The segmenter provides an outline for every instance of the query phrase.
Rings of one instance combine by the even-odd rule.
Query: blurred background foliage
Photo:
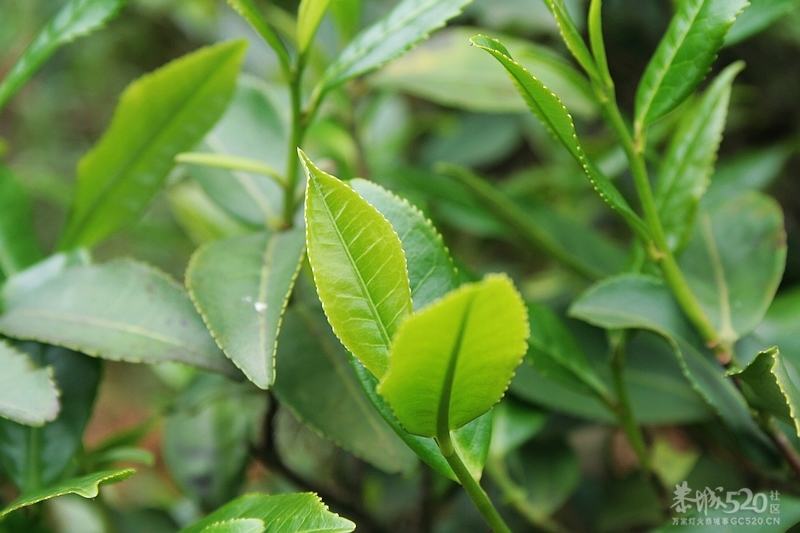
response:
[[[515,55],[545,71],[569,72],[570,64],[549,12],[539,0],[476,0],[449,28],[376,74],[350,84],[330,98],[307,138],[307,152],[340,178],[366,176],[410,199],[434,220],[467,279],[495,270],[509,271],[519,283],[526,299],[563,307],[584,285],[572,274],[518,242],[486,207],[475,202],[454,182],[433,171],[441,160],[463,165],[492,180],[521,206],[545,204],[569,219],[588,222],[614,236],[626,236],[563,150],[555,146],[529,114],[501,69],[467,43],[478,31],[501,37]],[[55,532],[169,532],[245,490],[316,490],[332,508],[357,522],[359,531],[419,531],[485,531],[466,496],[425,467],[403,477],[386,475],[327,441],[251,387],[208,375],[193,381],[194,372],[178,366],[151,367],[109,362],[84,444],[89,451],[104,448],[107,437],[138,442],[156,457],[152,467],[103,492],[108,505],[66,497],[50,502]],[[131,80],[206,43],[245,35],[252,41],[244,69],[251,85],[263,87],[271,102],[249,102],[245,90],[236,95],[244,112],[273,111],[277,127],[285,117],[285,92],[274,55],[227,5],[217,0],[132,0],[107,28],[61,50],[0,114],[0,155],[32,196],[38,237],[48,250],[55,244],[71,197],[76,162],[106,128],[120,92]],[[517,379],[536,381],[542,393],[529,398],[516,386],[500,418],[522,424],[535,438],[512,458],[515,481],[526,486],[542,518],[557,510],[561,521],[578,531],[630,531],[660,523],[659,495],[637,476],[627,477],[635,460],[622,435],[603,423],[602,410],[559,389],[550,404],[541,402],[552,386],[522,366]],[[800,284],[800,7],[794,7],[755,36],[740,28],[715,64],[717,70],[740,58],[748,67],[737,77],[717,171],[753,186],[766,186],[784,208],[789,252],[782,290]],[[199,243],[247,229],[246,205],[233,204],[227,211],[211,201],[202,178],[179,166],[168,187],[137,225],[120,233],[95,250],[97,261],[127,255],[148,261],[181,280],[190,255]],[[685,405],[685,421],[646,408],[652,428],[658,470],[697,485],[717,483],[730,488],[758,484],[760,473],[739,468],[726,452],[724,432],[708,420],[707,407]],[[623,111],[630,112],[637,83],[674,10],[670,0],[607,0],[604,4],[604,24],[609,63]],[[58,0],[0,1],[0,72],[6,72],[18,54],[61,4]],[[575,115],[587,149],[630,194],[623,158],[610,133],[600,127],[580,83],[555,88]],[[392,0],[364,0],[360,20],[325,17],[317,42],[318,58],[332,58],[348,37],[389,10]],[[242,126],[232,151],[256,151],[265,161],[282,159],[285,149],[256,127]],[[277,0],[267,7],[277,26],[290,23],[297,1]],[[663,346],[644,334],[631,348],[631,364]],[[691,436],[698,431],[713,435],[710,451],[697,449]],[[598,331],[575,323],[575,333],[591,347]],[[579,23],[589,2],[568,2]],[[540,469],[547,468],[554,486],[537,486]],[[680,375],[676,368],[650,369],[660,375]],[[325,61],[312,64],[312,80],[320,74]],[[264,419],[275,438],[263,434]]]

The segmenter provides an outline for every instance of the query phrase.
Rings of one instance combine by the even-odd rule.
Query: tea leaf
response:
[[[734,63],[723,71],[696,104],[686,111],[662,163],[655,193],[656,204],[670,247],[674,250],[682,250],[690,238],[700,200],[708,187],[724,129],[733,78],[743,69],[743,63]]]
[[[171,361],[184,363],[235,376],[239,373],[218,349],[186,293],[164,274],[144,264],[122,259],[99,265],[73,267],[66,270],[60,275],[29,291],[4,292],[6,311],[0,318],[0,333],[15,338],[36,340],[81,351],[89,355],[111,360],[154,363]]]
[[[496,275],[477,283],[463,286],[405,320],[402,324],[391,347],[389,370],[381,380],[378,392],[386,398],[403,427],[412,434],[433,437],[460,427],[489,410],[503,395],[514,372],[526,350],[525,341],[529,332],[526,312],[520,296],[508,277]]]
[[[32,42],[25,49],[0,84],[0,110],[26,81],[38,71],[49,57],[60,47],[103,27],[107,21],[114,18],[124,4],[124,0],[71,0],[65,4],[53,18],[49,20]]]
[[[448,20],[460,14],[462,9],[472,0],[402,0],[391,12],[355,37],[351,43],[340,53],[338,57],[326,70],[315,91],[322,94],[352,78],[365,74],[398,57],[418,43],[428,37],[431,32],[445,25]]]
[[[762,31],[792,11],[800,7],[798,0],[751,0],[750,5],[737,19],[727,34],[724,46],[729,46],[742,41]]]
[[[565,44],[574,57],[591,78],[596,79],[601,79],[596,64],[572,18],[569,13],[563,0],[545,0],[545,4],[551,12],[557,24],[560,33]]]
[[[245,519],[232,519],[212,524],[203,529],[201,533],[263,533],[266,527],[264,521],[257,519],[247,518]]]
[[[23,353],[15,349],[12,345],[0,340],[0,368],[4,369],[0,377],[0,416],[4,417],[19,423],[34,426],[40,426],[55,419],[60,409],[58,400],[59,392],[53,379],[53,369],[49,367],[38,367]]]
[[[109,128],[95,146],[78,163],[77,192],[66,228],[60,242],[61,249],[94,245],[125,225],[136,220],[160,188],[174,164],[174,156],[194,147],[221,116],[233,93],[239,68],[247,44],[243,41],[233,41],[207,47],[178,59],[132,83],[123,93]]]
[[[301,0],[298,10],[297,35],[298,48],[301,53],[305,53],[313,41],[314,36],[321,21],[327,10],[331,0]]]
[[[786,239],[781,209],[773,199],[757,192],[751,192],[701,211],[690,242],[678,262],[690,287],[723,341],[732,342],[749,333],[761,322],[782,278],[786,259]]]
[[[570,310],[571,315],[598,326],[610,329],[643,329],[652,331],[666,339],[674,350],[685,376],[697,391],[725,422],[739,441],[744,451],[754,457],[765,458],[773,448],[754,421],[742,396],[730,380],[724,378],[724,370],[702,346],[691,326],[684,317],[666,285],[658,279],[642,275],[622,275],[599,283],[587,291],[574,302]]]
[[[16,500],[0,511],[0,518],[16,510],[50,499],[68,494],[76,494],[85,498],[94,498],[98,496],[100,483],[113,483],[121,481],[133,474],[135,470],[129,468],[103,471],[91,474],[78,478],[66,480],[56,485],[40,490],[24,493]]]
[[[305,246],[304,227],[296,227],[273,234],[265,233],[232,238],[206,244],[198,249],[193,256],[186,273],[186,283],[190,296],[220,348],[252,382],[263,389],[268,388],[275,380],[275,357],[282,317],[304,254]]]
[[[268,525],[267,533],[308,533],[312,532],[327,533],[347,533],[355,530],[355,524],[329,511],[316,494],[309,493],[275,495],[253,494],[244,495],[228,503],[189,527],[183,529],[178,533],[202,533],[210,526],[223,521],[237,519],[257,519]]]
[[[729,373],[750,387],[744,391],[746,396],[751,393],[749,400],[751,404],[776,416],[793,426],[800,437],[800,384],[797,377],[797,370],[781,354],[776,346],[769,350],[760,352],[744,369]]]
[[[273,50],[277,55],[283,68],[288,71],[291,61],[285,46],[253,1],[254,0],[226,0],[229,5],[241,15]]]
[[[413,310],[405,258],[400,240],[389,222],[374,208],[347,185],[318,169],[301,151],[300,153],[308,178],[305,212],[307,249],[319,297],[334,332],[346,348],[351,352],[378,378],[386,372],[389,346],[401,320]]]
[[[748,0],[681,0],[678,4],[677,11],[642,77],[636,94],[634,131],[639,135],[645,126],[666,115],[686,99],[707,74],[725,40],[725,36],[737,17],[748,4]]]
[[[39,261],[43,256],[33,229],[29,200],[22,186],[4,166],[0,163],[0,271],[9,276]]]
[[[485,50],[493,56],[504,66],[533,113],[545,126],[555,139],[562,143],[579,164],[597,192],[611,207],[617,210],[634,231],[644,237],[649,233],[644,223],[633,211],[624,198],[613,184],[586,156],[577,135],[572,118],[559,98],[523,67],[512,59],[506,49],[499,41],[479,35],[472,38],[472,43]]]

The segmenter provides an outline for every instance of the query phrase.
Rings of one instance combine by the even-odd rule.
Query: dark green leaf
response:
[[[800,289],[794,289],[778,295],[770,306],[763,320],[757,327],[753,335],[743,339],[743,342],[754,339],[757,343],[752,353],[758,350],[765,350],[776,345],[780,348],[781,356],[786,358],[795,367],[800,366]]]
[[[472,0],[402,0],[390,13],[370,27],[363,31],[341,52],[339,56],[327,69],[317,87],[316,92],[322,94],[348,80],[367,73],[396,58],[429,36],[431,32],[445,25],[448,20],[460,14],[463,7]]]
[[[417,311],[459,286],[458,276],[453,262],[441,236],[422,212],[405,200],[398,197],[376,184],[360,179],[354,179],[349,182],[350,186],[385,217],[399,236],[406,260],[413,307]]]
[[[733,372],[729,375],[736,377],[750,389],[745,391],[745,395],[752,394],[749,398],[750,403],[756,407],[772,414],[793,426],[800,437],[800,385],[796,368],[780,354],[779,349],[775,347],[769,350],[761,352],[742,370]]]
[[[81,445],[84,429],[89,419],[100,379],[101,365],[99,361],[64,348],[33,343],[22,343],[16,347],[26,353],[37,366],[51,366],[54,370],[56,384],[61,392],[60,400],[61,410],[57,419],[39,428],[33,428],[5,420],[0,419],[0,465],[6,476],[24,493],[32,492],[44,487],[50,486],[60,478]]]
[[[164,274],[146,265],[129,260],[116,260],[103,265],[75,267],[29,291],[10,290],[7,286],[3,292],[5,313],[0,316],[0,332],[10,337],[35,340],[68,347],[105,359],[135,362],[180,362],[236,376],[237,372],[216,346],[186,293]]]
[[[58,390],[53,380],[53,370],[49,367],[37,368],[25,354],[18,351],[12,346],[4,341],[0,340],[0,368],[4,369],[0,377],[0,416],[4,417],[19,423],[34,426],[40,426],[55,419],[59,411]]]
[[[714,204],[739,196],[751,190],[764,190],[777,178],[792,152],[791,148],[785,145],[780,145],[741,154],[731,159],[719,162],[707,191],[701,203],[706,207],[710,207]]]
[[[6,168],[0,163],[0,271],[10,276],[38,261],[43,257],[33,230],[29,201],[27,195],[22,187]]]
[[[330,329],[321,310],[302,304],[294,304],[287,312],[283,322],[277,365],[279,376],[272,390],[283,405],[287,406],[301,420],[346,450],[387,472],[409,472],[416,464],[416,458],[372,406],[361,385],[354,374],[347,354]]]
[[[681,0],[678,4],[677,11],[644,73],[637,92],[634,129],[639,136],[644,127],[672,111],[689,96],[707,74],[725,40],[725,36],[737,17],[748,4],[748,0]]]
[[[178,153],[190,150],[222,115],[235,88],[236,77],[246,48],[245,41],[233,41],[207,47],[180,58],[131,84],[123,93],[109,128],[93,149],[82,158],[78,165],[77,192],[68,223],[60,243],[61,248],[94,245],[121,227],[137,219],[160,188],[174,164],[174,158]]]
[[[0,85],[0,110],[13,95],[44,63],[58,48],[80,37],[88,34],[104,26],[106,22],[117,15],[125,0],[69,0],[44,27],[18,58]]]
[[[260,519],[267,526],[266,533],[346,533],[355,530],[355,524],[330,512],[316,494],[308,493],[275,495],[251,494],[243,496],[230,502],[191,526],[184,529],[179,533],[201,533],[210,525],[227,520],[243,518]]]
[[[533,113],[545,126],[555,139],[563,144],[578,163],[600,196],[621,215],[637,234],[647,236],[647,230],[641,219],[635,214],[621,194],[609,179],[588,159],[578,138],[572,117],[558,97],[522,66],[511,58],[508,52],[500,42],[481,35],[472,38],[472,43],[485,50],[497,59],[505,68]]]
[[[301,156],[308,178],[305,211],[308,254],[320,300],[334,332],[348,350],[352,353],[378,378],[386,372],[389,346],[401,320],[412,311],[411,295],[405,257],[399,237],[386,218],[347,185],[320,170],[301,151]]]
[[[738,524],[746,524],[746,530],[750,533],[783,533],[795,530],[794,526],[800,522],[800,500],[788,495],[781,491],[778,495],[779,499],[779,514],[760,513],[752,510],[739,510],[732,515],[729,508],[722,507],[709,509],[701,513],[697,512],[688,512],[678,518],[687,518],[687,524],[676,523],[672,520],[653,533],[739,533],[743,530],[743,526]],[[713,520],[728,518],[727,524],[716,525]],[[745,502],[746,495],[742,493],[735,499],[741,504]],[[736,516],[738,523],[734,524],[729,518]],[[706,525],[705,519],[711,519],[713,525]],[[688,524],[689,518],[695,520],[694,526]],[[763,497],[770,497],[770,492],[762,492]],[[759,500],[754,508],[759,509],[762,504]],[[697,523],[702,517],[703,525]],[[726,487],[734,490],[734,487]]]
[[[251,381],[264,390],[275,381],[274,365],[281,320],[298,271],[305,247],[304,227],[295,227],[278,233],[262,233],[212,242],[198,249],[193,256],[186,273],[186,282],[190,295],[202,317],[220,347]]]
[[[764,317],[782,277],[786,255],[786,240],[781,209],[773,199],[757,192],[751,192],[701,211],[690,242],[678,262],[690,287],[724,342],[732,342],[752,331]]]
[[[66,480],[54,486],[41,490],[26,492],[8,506],[0,511],[0,518],[11,512],[49,499],[68,494],[76,494],[85,498],[94,498],[98,496],[100,483],[113,483],[121,481],[133,474],[136,470],[128,469],[109,470],[90,474],[80,478]]]
[[[704,348],[673,298],[668,288],[659,280],[647,276],[631,274],[621,276],[596,284],[573,303],[570,314],[595,325],[610,329],[643,329],[652,331],[665,338],[673,348],[686,377],[696,390],[727,424],[746,452],[758,458],[767,458],[771,445],[754,421],[742,396],[731,381],[724,378],[724,370]]]
[[[250,450],[257,438],[266,406],[266,397],[248,383],[234,383],[221,376],[200,374],[179,396],[177,409],[167,418],[162,443],[165,462],[175,480],[205,509],[214,509],[228,501],[239,493],[244,478],[245,468],[250,460]]]
[[[662,163],[655,193],[656,204],[671,250],[682,250],[690,238],[700,200],[708,187],[725,125],[732,81],[744,65],[740,62],[731,65],[720,74],[698,102],[685,112]]]
[[[379,384],[378,392],[387,399],[398,419],[407,431],[420,436],[433,437],[460,427],[487,411],[502,397],[514,372],[526,350],[525,341],[529,333],[526,312],[520,296],[509,279],[504,276],[491,276],[476,284],[464,285],[405,320],[400,327],[392,344],[389,357],[389,369]]]
[[[494,417],[490,450],[490,454],[494,457],[503,457],[526,442],[543,428],[549,417],[549,413],[527,406],[519,401],[507,396],[493,409]]]

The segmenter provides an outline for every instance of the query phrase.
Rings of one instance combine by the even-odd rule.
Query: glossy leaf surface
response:
[[[674,250],[682,250],[690,238],[700,200],[708,187],[725,125],[732,82],[737,73],[743,68],[743,63],[734,63],[720,74],[698,102],[685,113],[661,166],[655,194],[657,209],[664,228],[669,246]]]
[[[625,219],[635,232],[646,235],[647,231],[641,219],[635,214],[619,191],[613,184],[586,156],[577,135],[572,117],[558,97],[522,66],[511,58],[508,51],[499,41],[479,35],[472,38],[472,43],[488,52],[504,66],[522,96],[535,116],[542,122],[554,138],[562,143],[578,163],[600,196]]]
[[[716,205],[700,214],[690,242],[678,262],[691,289],[723,340],[733,341],[751,332],[759,324],[767,310],[783,275],[786,257],[786,240],[781,209],[773,199],[762,194],[753,192]]]
[[[526,310],[518,293],[507,276],[489,276],[482,282],[462,286],[404,321],[392,345],[389,370],[380,383],[378,392],[386,398],[398,419],[411,434],[430,437],[458,428],[489,410],[503,395],[514,372],[526,350],[525,341],[529,333]]]
[[[371,81],[381,87],[387,86],[444,105],[477,112],[498,113],[518,113],[528,111],[528,107],[502,71],[493,64],[492,58],[465,45],[480,29],[458,26],[444,29],[435,34],[427,41],[379,71]],[[535,72],[538,78],[564,101],[565,105],[578,116],[593,116],[595,112],[591,90],[586,79],[569,64],[547,48],[519,39],[503,36],[502,41],[515,59],[530,72]]]
[[[0,332],[13,338],[36,340],[75,349],[96,357],[132,362],[179,362],[235,376],[237,372],[215,344],[186,293],[164,274],[144,264],[122,258],[102,265],[69,268],[60,275],[30,291],[3,291],[5,311],[0,317]]]
[[[724,42],[725,36],[737,17],[748,4],[748,0],[682,0],[678,4],[676,13],[647,67],[637,90],[635,106],[635,131],[640,132],[644,126],[653,122],[671,111],[687,98],[707,74]]]
[[[355,37],[325,72],[317,90],[324,93],[350,79],[365,74],[398,57],[418,43],[428,37],[431,32],[445,25],[448,20],[460,14],[462,9],[472,0],[402,0],[391,12]]]
[[[398,197],[375,183],[360,179],[354,179],[348,183],[355,191],[386,218],[400,238],[407,265],[409,282],[414,310],[419,310],[459,285],[458,276],[452,258],[441,236],[424,214],[407,201]]]
[[[332,332],[321,309],[300,303],[287,310],[282,329],[281,343],[278,350],[278,378],[273,388],[276,397],[301,420],[341,447],[386,472],[409,472],[417,464],[416,457],[372,405],[353,371],[347,353]]]
[[[4,369],[0,376],[0,416],[22,424],[34,426],[40,426],[55,419],[59,411],[58,390],[53,380],[53,370],[49,367],[37,368],[27,356],[6,342],[0,340],[0,368]]]
[[[56,383],[61,393],[60,398],[61,409],[57,419],[39,428],[35,428],[0,419],[0,457],[3,473],[25,494],[57,482],[71,462],[82,443],[83,433],[91,415],[101,373],[101,362],[97,360],[64,348],[33,343],[22,343],[17,346],[20,351],[24,351],[37,366],[52,366]]]
[[[286,231],[242,236],[206,244],[195,252],[186,273],[186,283],[191,297],[220,348],[252,382],[263,389],[268,388],[275,380],[275,356],[282,317],[305,249],[305,235],[303,227],[295,227]]]
[[[320,170],[301,152],[301,156],[308,178],[305,211],[307,249],[319,297],[334,332],[348,350],[354,354],[372,373],[380,377],[386,372],[389,346],[401,320],[412,311],[411,295],[404,252],[399,238],[389,222],[374,208],[347,185]]]
[[[736,377],[748,387],[745,391],[745,395],[751,394],[750,403],[778,417],[785,422],[792,425],[800,437],[800,381],[795,367],[783,357],[777,347],[761,352],[743,369],[729,374]]]
[[[243,518],[261,520],[266,526],[265,533],[308,533],[312,532],[327,533],[346,533],[355,530],[355,524],[330,512],[316,494],[310,493],[273,495],[251,494],[239,497],[223,506],[196,523],[184,529],[179,533],[202,533],[208,526],[222,521]]]
[[[24,269],[42,258],[42,254],[33,230],[33,224],[28,197],[21,185],[8,170],[0,163],[0,272],[4,272],[8,276]]]
[[[686,377],[698,392],[727,424],[747,452],[760,457],[771,448],[767,440],[754,421],[742,396],[730,380],[724,378],[724,371],[705,349],[699,348],[702,344],[681,312],[667,287],[657,279],[641,275],[623,275],[597,284],[587,291],[572,304],[570,314],[595,325],[611,329],[643,329],[652,331],[665,338],[672,346]]]
[[[70,479],[44,489],[25,493],[5,508],[0,511],[0,518],[11,512],[49,499],[68,494],[76,494],[85,498],[94,498],[98,496],[100,483],[113,483],[121,481],[133,474],[135,470],[127,468],[98,472],[74,479]]]
[[[215,523],[210,525],[203,529],[201,533],[263,533],[266,527],[263,521],[259,519],[247,518],[243,519],[233,519]]]
[[[117,14],[124,3],[124,0],[69,0],[42,29],[34,39],[25,49],[0,84],[0,110],[14,94],[44,63],[58,48],[80,37],[88,34],[104,26],[106,22]]]
[[[132,83],[123,93],[109,128],[95,146],[78,163],[77,190],[71,213],[60,244],[61,248],[94,245],[121,227],[136,220],[158,191],[174,165],[174,155],[190,150],[221,116],[233,93],[238,72],[246,47],[244,41],[232,41],[207,47],[180,58]]]

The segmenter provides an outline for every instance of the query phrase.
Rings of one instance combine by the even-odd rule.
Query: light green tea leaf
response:
[[[298,303],[286,311],[277,358],[278,379],[272,389],[282,405],[288,407],[296,417],[344,449],[386,472],[394,473],[411,471],[417,464],[416,457],[372,405],[352,369],[348,355],[331,330],[321,309]]]
[[[418,310],[433,302],[459,285],[458,275],[452,259],[442,237],[422,212],[405,200],[398,197],[375,183],[360,179],[354,179],[348,183],[357,193],[379,211],[389,222],[399,236],[407,264],[409,282],[414,310]]]
[[[330,512],[315,493],[296,493],[275,495],[251,494],[242,496],[228,503],[194,524],[180,531],[180,533],[202,533],[209,526],[223,521],[235,519],[259,519],[267,526],[266,533],[347,533],[355,530],[355,524]]]
[[[43,255],[33,230],[33,225],[28,197],[23,188],[6,167],[0,164],[0,271],[10,276],[42,259]]]
[[[462,9],[472,0],[402,0],[391,12],[355,37],[334,62],[326,70],[315,91],[322,94],[350,79],[367,73],[398,57],[418,43],[426,38],[435,30],[445,25],[448,20],[460,14]]]
[[[4,417],[19,423],[34,426],[40,426],[55,419],[60,409],[58,398],[59,392],[53,380],[53,369],[49,367],[37,368],[25,354],[17,350],[11,345],[4,341],[0,340],[0,367],[3,371],[0,375],[0,416]]]
[[[220,348],[252,382],[266,390],[275,380],[275,356],[282,317],[304,254],[305,244],[305,228],[295,227],[288,230],[271,234],[266,232],[209,243],[198,249],[191,259],[186,275],[186,283],[190,296]]]
[[[0,85],[0,110],[16,92],[45,62],[58,48],[103,27],[107,21],[114,18],[124,4],[124,0],[69,0],[44,27],[18,58]]]
[[[379,385],[378,392],[386,398],[398,419],[411,434],[430,437],[458,428],[489,410],[503,395],[514,372],[526,350],[525,341],[529,332],[526,310],[513,284],[507,277],[496,275],[474,284],[464,285],[404,321],[391,347],[389,369]]]
[[[737,62],[728,67],[717,77],[698,102],[685,112],[662,163],[655,192],[655,198],[659,216],[663,224],[669,246],[674,251],[683,249],[689,240],[700,201],[709,184],[725,124],[733,79],[743,67],[743,63]]]
[[[34,340],[67,347],[104,359],[151,363],[166,362],[179,362],[235,376],[239,373],[218,349],[186,293],[164,274],[144,264],[122,259],[99,265],[69,268],[60,275],[30,291],[3,292],[5,311],[0,317],[0,332],[9,337]]]
[[[765,458],[773,448],[753,419],[744,398],[731,381],[724,378],[724,370],[702,345],[664,283],[656,278],[635,274],[616,277],[596,284],[575,301],[570,310],[571,315],[595,325],[609,329],[643,329],[652,331],[670,342],[686,377],[696,390],[726,423],[747,453],[755,457]]]
[[[471,39],[474,45],[487,51],[505,67],[512,80],[534,114],[545,126],[555,139],[562,143],[579,164],[597,192],[606,202],[620,214],[637,234],[646,236],[648,232],[642,220],[635,214],[619,191],[613,184],[586,156],[577,135],[572,117],[558,97],[521,65],[512,59],[503,45],[498,41],[479,34]]]
[[[744,369],[732,372],[729,375],[736,377],[748,387],[745,391],[745,395],[754,407],[765,410],[794,427],[800,437],[800,380],[796,368],[782,356],[779,349],[775,347],[769,350],[760,352]]]
[[[785,15],[794,10],[800,8],[799,0],[750,0],[750,6],[738,17],[726,36],[725,43],[726,47],[742,41],[762,31],[779,20]]]
[[[563,40],[572,55],[591,78],[600,79],[596,64],[584,41],[563,0],[545,0],[545,4],[551,12],[555,20]]]
[[[259,519],[247,518],[243,519],[233,519],[215,523],[210,525],[203,529],[201,533],[263,533],[266,527],[263,521]]]
[[[77,193],[60,245],[62,249],[94,245],[125,225],[136,220],[160,188],[174,164],[176,154],[192,149],[221,116],[233,94],[238,72],[246,47],[245,41],[232,41],[207,47],[180,58],[132,83],[123,93],[109,128],[91,151],[79,161],[77,173]]]
[[[298,10],[297,35],[298,48],[301,53],[305,53],[308,49],[313,40],[314,36],[321,21],[330,4],[331,0],[301,0]]]
[[[287,72],[291,64],[291,60],[285,46],[272,27],[252,0],[227,0],[227,3],[243,17],[272,49],[277,54],[282,66]]]
[[[44,489],[23,494],[16,500],[0,511],[0,518],[14,511],[49,499],[68,494],[76,494],[85,498],[94,498],[98,496],[100,483],[113,483],[121,481],[133,474],[135,470],[127,468],[103,471],[87,475],[80,478],[70,479]]]
[[[411,295],[405,257],[400,240],[389,222],[374,208],[347,185],[318,169],[301,151],[300,153],[308,178],[305,208],[306,237],[308,253],[319,297],[334,332],[346,348],[351,352],[377,377],[381,377],[386,371],[389,346],[401,320],[412,311]]]
[[[750,192],[701,211],[689,244],[679,260],[679,264],[693,293],[717,330],[722,341],[732,342],[753,331],[763,318],[782,278],[787,253],[782,211],[775,200],[759,192]]]
[[[634,130],[639,136],[645,126],[662,117],[674,109],[687,98],[707,74],[725,40],[725,36],[737,17],[748,4],[748,0],[681,0],[678,4],[677,11],[642,77],[636,94]]]

